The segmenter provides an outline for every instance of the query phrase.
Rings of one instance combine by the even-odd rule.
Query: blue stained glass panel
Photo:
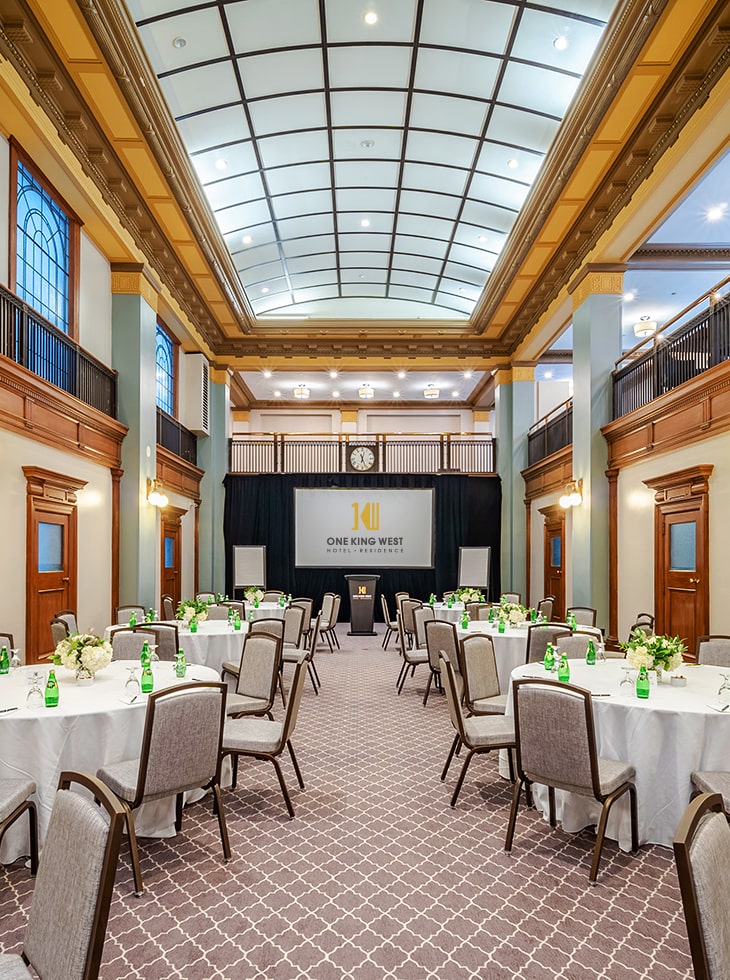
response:
[[[164,568],[174,568],[174,539],[170,537],[164,537]]]
[[[156,331],[156,405],[169,415],[174,416],[174,346],[172,340],[158,324]]]

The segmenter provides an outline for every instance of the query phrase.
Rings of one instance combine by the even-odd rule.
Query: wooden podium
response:
[[[347,635],[354,636],[372,636],[376,634],[373,628],[375,605],[375,595],[380,575],[366,574],[345,575],[349,588],[351,619],[351,627]]]

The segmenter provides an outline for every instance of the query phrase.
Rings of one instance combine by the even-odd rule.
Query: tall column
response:
[[[219,592],[225,592],[225,559],[223,529],[224,497],[223,481],[228,471],[228,449],[230,413],[228,375],[225,370],[211,368],[210,375],[209,406],[210,436],[198,438],[198,466],[206,472],[201,482],[201,499],[198,515],[198,535],[199,549],[197,590]]]
[[[514,366],[510,369],[499,369],[495,376],[495,429],[497,441],[497,469],[502,485],[501,582],[501,591],[515,590],[526,596],[527,543],[524,509],[525,484],[521,472],[528,464],[527,433],[535,418],[534,368],[530,366]]]
[[[621,355],[621,310],[624,266],[592,266],[588,265],[570,288],[573,296],[573,478],[582,480],[583,504],[573,509],[571,537],[572,595],[566,598],[566,604],[597,608],[597,624],[605,628],[609,625],[609,489],[607,478],[607,445],[599,429],[612,418],[612,388],[611,375],[615,362]]]
[[[118,375],[119,420],[130,428],[122,446],[122,476],[119,497],[119,598],[122,603],[139,603],[149,607],[154,605],[156,592],[155,572],[158,558],[157,509],[146,502],[147,480],[156,476],[156,375],[155,366],[158,287],[141,264],[120,264],[112,266],[112,364]]]

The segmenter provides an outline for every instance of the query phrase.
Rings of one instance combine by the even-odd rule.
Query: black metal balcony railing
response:
[[[117,417],[117,374],[90,355],[61,331],[5,289],[0,286],[0,353],[56,387],[78,398],[86,404],[113,418]]]
[[[613,418],[617,419],[647,404],[655,398],[694,378],[715,365],[730,359],[730,297],[726,297],[697,315],[666,338],[661,337],[662,331],[650,341],[636,347],[617,363],[617,369],[613,373]],[[664,326],[663,331],[679,318]],[[650,348],[642,353],[641,346]]]
[[[470,436],[452,435],[414,436],[362,435],[351,437],[252,433],[233,437],[229,447],[229,469],[231,473],[267,474],[274,473],[328,473],[347,472],[347,450],[361,443],[375,444],[376,461],[371,473],[453,473],[492,474],[496,472],[495,441],[491,436]]]
[[[197,465],[197,437],[179,422],[158,407],[157,412],[157,443],[169,451],[188,462]]]
[[[532,425],[528,433],[528,466],[533,464],[572,444],[573,430],[573,409],[572,400],[568,400],[558,406],[542,418]]]

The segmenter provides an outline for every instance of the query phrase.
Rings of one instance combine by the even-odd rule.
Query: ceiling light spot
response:
[[[563,34],[556,37],[553,41],[553,45],[555,49],[559,51],[563,51],[567,49],[569,45],[568,39],[566,35]]]
[[[364,280],[367,278],[365,274],[360,274],[359,277],[360,280]]]
[[[544,373],[544,377],[547,381],[548,380],[552,379],[553,375],[553,372],[547,369]]]
[[[360,142],[360,146],[364,149],[372,149],[375,145],[375,141],[372,139],[364,139]]]
[[[263,376],[268,379],[271,378],[272,374],[271,370],[267,369],[263,369]]]
[[[393,391],[393,398],[398,399],[396,398],[400,398],[400,392],[398,391]]]
[[[370,226],[370,220],[366,218],[363,218],[360,223],[361,227],[366,228]]]
[[[247,245],[251,244],[253,240],[251,235],[244,235],[242,239],[242,244]]]
[[[623,294],[623,302],[632,302],[636,297],[636,293],[632,291],[629,291]]]
[[[478,235],[477,237],[477,241],[481,243],[483,243],[487,241],[487,240],[486,236],[482,235]]]
[[[329,376],[332,380],[333,379],[337,378],[338,374],[337,370],[333,369],[329,371]]]
[[[262,287],[261,292],[263,294],[267,294],[269,291],[269,287]]]
[[[400,379],[404,379],[406,375],[406,371],[402,369],[397,372],[397,377]]]
[[[515,158],[510,158],[507,162],[507,166],[511,169],[517,169],[519,166],[519,161]]]
[[[452,396],[453,398],[457,398],[459,397],[459,393],[458,390],[452,390]]]
[[[368,26],[372,26],[378,22],[378,15],[376,11],[372,10],[367,10],[363,16],[363,20]]]
[[[228,167],[228,161],[222,158],[218,158],[220,159],[216,160],[215,167],[220,171],[226,170]]]
[[[182,36],[176,36],[172,42],[172,46],[176,49],[180,50],[184,48],[187,44],[186,39]]]
[[[336,390],[332,392],[333,398],[339,398],[340,396],[340,392],[337,390]]]
[[[275,390],[274,393],[274,397],[279,398],[281,397],[281,391],[279,390]]]
[[[473,373],[471,370],[467,370],[463,372],[463,376],[466,380],[471,379]]]
[[[707,210],[706,215],[707,220],[711,222],[715,222],[720,220],[724,217],[727,206],[726,202],[712,207]]]

